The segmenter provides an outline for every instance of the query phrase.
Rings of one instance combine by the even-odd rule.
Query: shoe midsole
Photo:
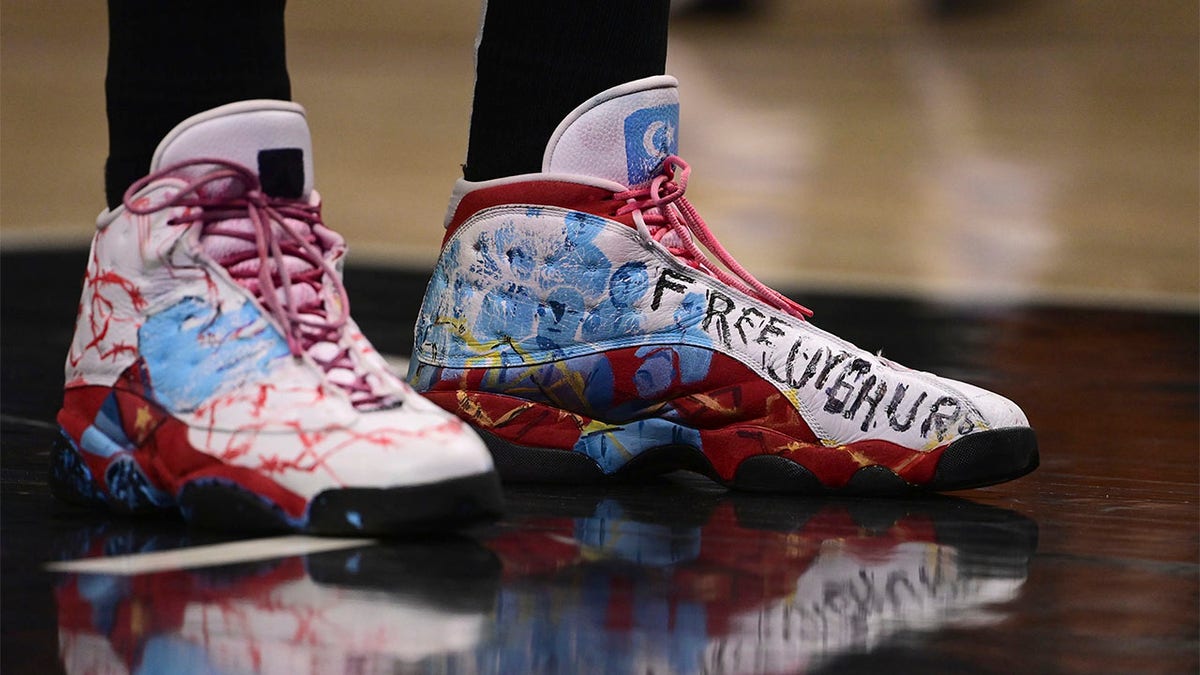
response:
[[[705,428],[690,427],[679,420],[652,417],[614,423],[513,396],[483,391],[429,391],[423,395],[476,427],[513,444],[543,450],[575,451],[592,458],[604,473],[611,476],[643,452],[670,446],[687,446],[703,452],[721,481],[734,481],[738,466],[747,458],[764,455],[781,455],[811,471],[826,487],[841,488],[864,466],[883,465],[910,484],[919,485],[930,482],[946,445],[927,452],[913,450],[885,441],[865,441],[849,446],[830,446],[800,440],[757,423],[736,422]]]

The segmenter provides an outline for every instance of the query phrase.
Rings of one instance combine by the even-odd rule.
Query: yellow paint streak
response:
[[[568,368],[566,361],[558,361],[553,364],[556,371],[560,374],[562,378],[561,382],[567,384],[570,389],[582,400],[586,384],[582,372]]]
[[[816,447],[812,444],[799,441],[792,441],[779,449],[780,453],[794,452]]]
[[[874,462],[859,452],[847,446],[840,446],[839,449],[843,450],[853,461],[861,467],[869,466],[875,463]]]
[[[494,421],[493,426],[501,426],[505,425],[535,405],[531,402],[529,403],[525,403],[505,413],[501,417]]]
[[[898,473],[906,469],[920,458],[920,455],[912,455],[893,467],[891,467],[894,472]]]
[[[714,398],[705,394],[696,394],[691,398],[704,404],[704,406],[710,410],[716,410],[725,415],[732,415],[738,412],[736,408],[730,407],[725,407],[718,401]]]
[[[627,449],[616,437],[614,433],[608,432],[606,434],[613,445],[621,454],[627,457],[631,457],[632,455]]]
[[[537,408],[538,404],[534,402],[524,402],[494,420],[472,397],[470,393],[461,390],[455,393],[460,409],[478,425],[487,428],[497,428],[505,426],[529,410]],[[585,425],[583,417],[567,411],[557,410],[555,412],[559,417],[573,420],[577,428],[583,429],[598,424],[595,422]],[[608,428],[602,425],[599,429]]]
[[[494,428],[496,424],[482,407],[466,392],[461,390],[455,393],[460,409],[479,425],[489,428]]]
[[[581,425],[581,431],[587,435],[615,430],[619,427],[605,422],[601,420],[592,419],[591,421]],[[579,419],[582,423],[582,418]]]

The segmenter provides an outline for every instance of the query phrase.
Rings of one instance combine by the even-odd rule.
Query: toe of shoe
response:
[[[970,401],[983,419],[984,426],[952,442],[945,450],[939,460],[934,478],[927,487],[936,490],[952,490],[988,486],[1014,479],[1032,472],[1039,464],[1037,439],[1024,412],[1012,401],[1000,395],[969,384],[954,382],[953,387]]]
[[[995,429],[1030,426],[1028,419],[1022,409],[1013,401],[1003,396],[976,386],[954,380],[953,387],[964,395],[973,407],[979,412],[988,428]]]
[[[345,485],[359,487],[391,487],[430,484],[494,472],[493,460],[484,443],[470,427],[448,413],[435,407],[427,410],[409,409],[374,419],[369,415],[364,416],[372,431],[363,437],[361,459],[345,463],[339,476]]]

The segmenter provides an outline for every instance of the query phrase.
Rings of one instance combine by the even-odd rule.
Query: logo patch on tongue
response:
[[[629,186],[636,186],[647,182],[657,173],[664,158],[678,152],[677,134],[679,121],[679,104],[671,104],[637,110],[626,116],[624,124],[626,154]]]
[[[279,148],[260,151],[257,156],[259,177],[265,193],[274,197],[297,199],[302,197],[305,183],[303,150],[299,148]]]

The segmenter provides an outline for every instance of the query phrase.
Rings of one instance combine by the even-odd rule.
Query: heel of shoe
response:
[[[64,430],[52,448],[49,481],[52,495],[67,503],[94,508],[106,508],[117,513],[134,514],[158,513],[176,508],[174,499],[148,479],[131,452],[123,450],[107,460],[102,483],[84,459],[84,452]]]
[[[48,481],[51,492],[57,499],[69,504],[92,508],[103,508],[107,506],[107,501],[75,445],[65,433],[61,432],[51,448],[51,458]]]

